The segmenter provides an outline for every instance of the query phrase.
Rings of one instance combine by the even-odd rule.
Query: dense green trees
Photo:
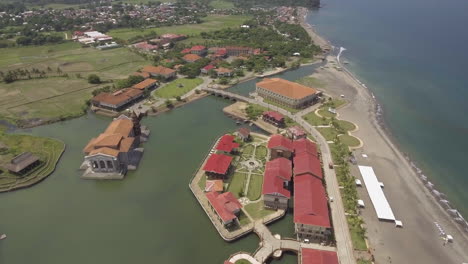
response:
[[[100,84],[101,82],[100,77],[98,75],[94,74],[90,74],[87,79],[89,80],[87,81],[91,84]]]

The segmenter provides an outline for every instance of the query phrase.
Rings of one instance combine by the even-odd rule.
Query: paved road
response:
[[[356,264],[353,247],[343,204],[335,171],[327,166],[332,160],[331,152],[328,144],[324,137],[313,127],[303,119],[301,115],[295,115],[279,107],[268,104],[264,102],[243,96],[226,91],[209,88],[205,88],[204,91],[212,92],[242,101],[257,104],[275,110],[297,122],[299,124],[318,141],[317,143],[321,150],[324,167],[325,180],[327,184],[327,192],[329,196],[334,198],[334,202],[330,203],[332,219],[336,242],[337,242],[337,253],[341,264]],[[308,113],[307,111],[303,111],[303,113]]]

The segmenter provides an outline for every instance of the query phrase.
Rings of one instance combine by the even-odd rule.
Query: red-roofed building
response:
[[[303,248],[301,248],[301,264],[339,264],[337,253],[333,251],[325,251],[313,249]]]
[[[315,143],[305,138],[304,138],[302,139],[301,139],[293,141],[294,152],[296,156],[301,154],[305,152],[317,157],[318,157],[318,152],[317,147]]]
[[[188,54],[192,51],[191,50],[190,48],[185,48],[187,49],[184,49],[180,52],[183,54]]]
[[[292,126],[286,130],[286,132],[289,138],[293,140],[297,140],[302,138],[306,138],[307,134],[301,127],[297,126]]]
[[[321,180],[308,174],[297,176],[294,177],[294,215],[295,231],[299,239],[308,239],[312,241],[320,241],[329,240],[331,233],[331,226],[328,206],[326,192]]]
[[[281,135],[272,135],[269,140],[267,146],[270,150],[271,155],[270,156],[270,160],[276,159],[276,158],[280,157],[284,157],[288,159],[290,159],[292,155],[293,151],[293,145],[292,141],[285,137]]]
[[[190,53],[195,54],[201,56],[203,56],[207,54],[207,48],[205,46],[199,45],[195,45],[197,46],[193,46],[190,50]]]
[[[222,192],[224,188],[224,184],[222,180],[216,179],[218,180],[206,180],[205,187],[205,192]]]
[[[183,60],[190,63],[198,61],[203,58],[196,54],[187,54],[182,57]]]
[[[245,55],[249,55],[253,53],[253,49],[249,47],[232,46],[229,46],[225,47],[228,56],[234,56]]]
[[[214,69],[215,67],[216,66],[210,64],[206,66],[201,69],[201,72],[204,74],[208,74],[210,70]]]
[[[250,134],[250,130],[247,128],[243,127],[243,128],[238,129],[237,134],[239,137],[240,138],[245,142],[249,141],[251,139]]]
[[[309,174],[321,180],[323,179],[323,175],[322,170],[321,163],[318,157],[305,152],[302,153],[298,155],[297,156],[296,154],[293,160],[294,164],[294,176],[297,176],[305,174]]]
[[[133,45],[135,48],[149,52],[151,51],[156,50],[160,47],[159,46],[150,44],[149,43],[145,41],[146,42],[140,42]]]
[[[223,177],[227,175],[229,171],[231,164],[233,158],[230,156],[219,154],[214,153],[209,157],[203,169],[208,176],[221,177]]]
[[[241,210],[242,206],[236,198],[231,192],[227,192],[220,194],[216,192],[210,192],[205,195],[209,201],[211,208],[217,215],[219,220],[223,225],[228,226],[234,224],[238,222],[237,216]]]
[[[285,119],[283,115],[275,111],[267,111],[263,113],[262,118],[265,122],[269,123],[277,127],[284,127],[285,125]]]
[[[292,169],[292,165],[291,161],[285,158],[280,158],[273,160],[266,163],[263,184],[262,189],[262,193],[265,207],[276,209],[287,209],[290,196],[289,183],[291,179]]]
[[[226,153],[232,153],[237,151],[239,146],[239,144],[235,142],[234,143],[235,137],[236,136],[225,134],[227,135],[222,136],[217,145],[215,149],[218,151]]]

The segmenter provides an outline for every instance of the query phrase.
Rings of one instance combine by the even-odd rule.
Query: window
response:
[[[113,169],[114,167],[112,161],[108,160],[107,163],[107,167]]]
[[[105,163],[102,159],[100,162],[99,160],[99,164],[100,168],[105,168]]]

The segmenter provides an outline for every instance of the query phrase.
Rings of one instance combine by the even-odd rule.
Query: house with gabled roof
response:
[[[263,182],[262,190],[262,194],[264,202],[264,206],[268,208],[277,209],[287,209],[289,200],[291,196],[290,189],[289,189],[292,173],[292,164],[290,160],[281,157],[266,163]]]
[[[289,159],[292,157],[293,150],[294,150],[292,141],[282,135],[276,134],[277,135],[272,135],[269,140],[267,146],[269,150],[270,148],[270,160],[277,159],[275,158],[283,157]]]
[[[308,106],[318,101],[319,95],[322,93],[313,88],[294,82],[289,81],[279,78],[266,78],[256,84],[256,91],[258,95],[279,104],[283,105],[287,107],[296,108],[303,108]]]

